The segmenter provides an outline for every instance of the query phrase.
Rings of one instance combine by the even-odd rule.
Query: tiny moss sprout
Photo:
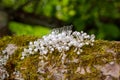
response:
[[[86,33],[82,31],[80,32],[71,30],[71,27],[66,26],[64,27],[55,29],[51,31],[51,33],[41,38],[32,36],[14,36],[10,37],[6,36],[4,38],[0,39],[0,80],[119,80],[120,76],[120,42],[118,41],[95,40],[95,36],[93,35],[89,35]]]
[[[50,79],[61,80],[65,80],[68,78],[64,75],[68,73],[67,67],[69,66],[64,65],[65,63],[70,64],[75,63],[79,63],[78,58],[73,57],[68,57],[69,53],[68,55],[67,52],[71,50],[72,47],[74,52],[73,56],[74,55],[76,55],[78,56],[83,52],[82,47],[86,45],[93,45],[95,37],[92,33],[92,35],[88,35],[88,34],[82,31],[81,32],[75,31],[74,32],[71,30],[71,26],[66,26],[64,27],[55,29],[49,34],[45,36],[44,36],[40,39],[38,39],[34,41],[29,42],[29,44],[27,48],[24,48],[24,52],[23,50],[21,60],[24,60],[24,58],[30,56],[30,55],[34,55],[35,53],[39,53],[40,57],[39,56],[40,62],[39,60],[37,72],[40,74],[39,77],[41,79]],[[49,75],[46,75],[46,71],[47,68],[47,73],[49,73]],[[56,63],[56,60],[60,61],[58,62],[60,63]],[[44,75],[45,75],[47,76],[45,78]],[[49,61],[52,62],[50,64]],[[54,59],[52,60],[52,57]],[[55,56],[56,54],[56,58]],[[67,56],[68,58],[67,60]],[[60,67],[57,67],[58,66]]]
[[[74,52],[79,55],[82,51],[82,47],[85,45],[93,45],[94,40],[95,36],[92,34],[93,35],[88,35],[88,34],[82,31],[81,32],[75,31],[73,32],[71,29],[71,27],[66,27],[68,28],[62,27],[64,28],[55,29],[48,35],[42,37],[42,39],[39,39],[33,42],[29,42],[29,45],[27,49],[25,48],[23,52],[22,51],[22,55],[21,59],[24,59],[26,56],[31,55],[37,52],[39,52],[40,55],[45,55],[49,53],[53,53],[56,49],[59,53],[63,52],[63,53],[67,51],[72,47],[76,48],[75,49]]]

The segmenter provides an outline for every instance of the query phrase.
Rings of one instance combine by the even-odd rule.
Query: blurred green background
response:
[[[21,35],[29,35],[42,36],[49,33],[50,32],[52,28],[59,27],[63,25],[72,25],[74,26],[74,30],[80,31],[82,30],[90,34],[95,34],[97,39],[114,40],[120,40],[120,0],[0,0],[0,5],[1,9],[0,10],[6,12],[9,17],[8,21],[8,25],[7,25],[9,29],[12,34]],[[31,14],[31,18],[33,19],[30,23],[30,21],[25,21],[25,19],[31,20],[26,16],[22,16],[25,18],[19,17],[23,12],[29,14]],[[36,20],[34,19],[36,18],[40,19],[39,20],[39,22]],[[39,16],[45,16],[42,18]],[[37,17],[33,15],[37,15],[38,17]]]

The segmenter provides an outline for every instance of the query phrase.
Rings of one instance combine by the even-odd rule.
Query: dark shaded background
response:
[[[72,24],[74,26],[74,30],[80,31],[82,30],[90,34],[93,33],[95,34],[97,39],[114,40],[120,40],[120,0],[0,0],[0,35],[1,37],[7,35],[31,35],[42,36],[48,33],[49,33],[52,28],[60,27],[66,25],[70,25]]]

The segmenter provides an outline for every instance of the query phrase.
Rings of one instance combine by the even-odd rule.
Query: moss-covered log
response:
[[[83,52],[79,55],[75,54],[74,49],[74,47],[70,47],[72,48],[68,51],[60,55],[58,51],[55,51],[44,56],[41,56],[37,53],[34,54],[27,57],[23,60],[21,60],[21,54],[24,48],[26,48],[29,43],[29,41],[33,41],[37,39],[39,37],[21,36],[17,36],[9,37],[9,36],[0,39],[0,63],[0,78],[1,80],[4,76],[5,78],[5,80],[13,80],[15,79],[20,80],[24,79],[22,80],[120,80],[120,42],[118,41],[111,41],[97,40],[94,42],[94,46],[85,46],[81,49],[83,49]],[[5,64],[2,65],[2,60],[4,55],[7,55],[5,54],[9,54],[9,58],[5,59],[7,60]],[[12,49],[11,47],[12,45]]]

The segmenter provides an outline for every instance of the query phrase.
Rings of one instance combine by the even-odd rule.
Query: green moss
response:
[[[38,75],[37,73],[39,58],[38,60],[38,55],[33,55],[35,56],[31,56],[27,58],[22,61],[18,61],[21,62],[16,64],[18,64],[17,67],[23,75],[24,79],[27,80],[32,80],[37,79]]]
[[[74,47],[73,47],[68,51],[65,53],[67,56],[64,65],[67,66],[67,70],[68,70],[67,74],[64,75],[70,80],[101,80],[105,78],[105,76],[101,75],[100,71],[95,68],[94,65],[103,65],[112,61],[119,62],[120,62],[120,42],[111,41],[97,40],[96,40],[94,44],[94,46],[84,46],[83,48],[83,52],[79,55],[75,54],[73,50],[74,50]],[[11,74],[8,80],[11,79],[15,78],[14,77],[12,74],[15,70],[15,69],[20,71],[25,80],[37,80],[39,75],[41,75],[37,73],[38,67],[39,60],[40,62],[39,55],[37,52],[35,55],[31,55],[23,60],[19,59],[21,58],[21,53],[23,50],[23,48],[27,47],[27,46],[29,43],[29,41],[33,41],[37,39],[39,37],[29,36],[17,36],[9,37],[11,36],[7,36],[1,39],[0,40],[0,51],[2,51],[7,45],[11,43],[16,45],[18,48],[15,52],[9,59],[5,67],[6,67],[7,70],[9,74]],[[44,67],[56,65],[53,68],[53,69],[57,67],[62,67],[60,52],[59,54],[58,51],[54,51],[54,53],[50,53],[46,56],[49,58],[46,60],[47,59],[43,59],[49,63]],[[75,73],[76,69],[77,71],[78,66],[83,67],[85,71],[85,74],[83,74]],[[47,77],[47,75],[51,75],[52,73],[46,70],[46,74],[40,74],[43,75],[45,77]],[[78,59],[78,61],[77,63],[73,62],[68,62],[68,60],[75,60],[73,59]],[[87,67],[89,67],[91,71],[91,73],[90,74],[87,70]],[[50,78],[53,80],[54,80],[52,77]],[[45,79],[48,80],[48,78]],[[116,57],[116,61],[115,59]],[[117,55],[114,55],[115,54]]]

